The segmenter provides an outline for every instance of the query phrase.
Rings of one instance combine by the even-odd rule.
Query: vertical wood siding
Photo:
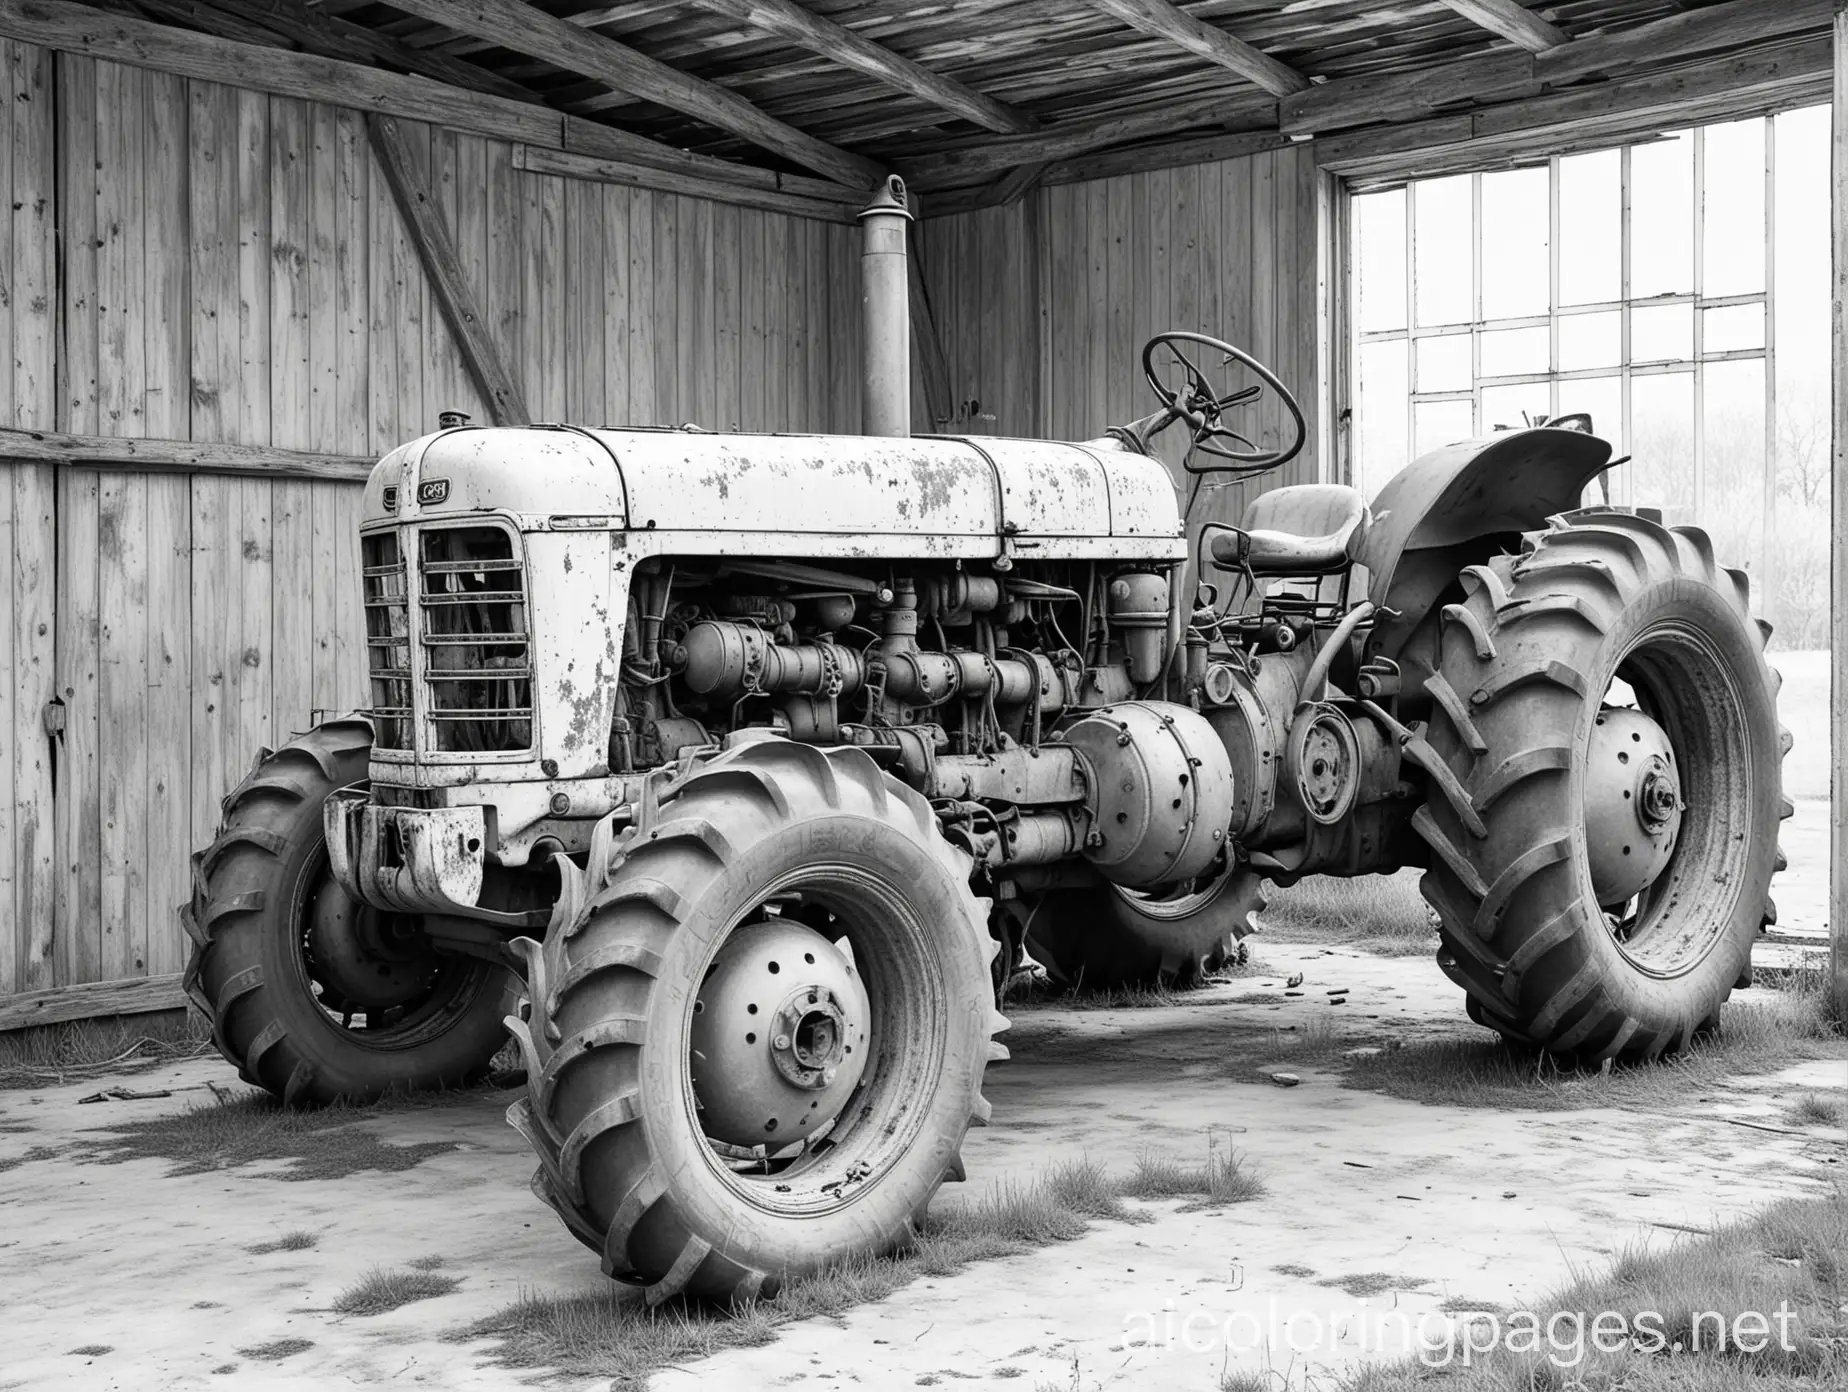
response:
[[[1298,394],[1312,430],[1302,454],[1285,469],[1245,485],[1206,479],[1191,518],[1236,522],[1258,490],[1315,478],[1316,218],[1314,161],[1306,149],[1292,148],[1229,161],[1044,188],[1029,202],[924,222],[917,234],[932,311],[949,365],[957,416],[947,431],[1085,439],[1156,409],[1139,360],[1145,340],[1164,329],[1188,329],[1224,339],[1252,353]],[[1233,423],[1256,440],[1275,445],[1288,420],[1280,411],[1258,409]],[[1185,489],[1180,463],[1185,438],[1177,425],[1160,438],[1161,454]],[[914,429],[933,429],[915,387]]]
[[[80,433],[378,455],[431,428],[445,408],[486,418],[354,113],[0,42],[0,347],[0,422]],[[221,798],[261,748],[364,700],[355,485],[76,468],[0,460],[0,824],[0,994],[177,972],[187,950],[171,911],[188,890],[190,851],[213,834]],[[860,316],[855,228],[518,170],[508,143],[405,124],[413,158],[448,221],[487,322],[537,418],[623,425],[698,423],[717,429],[857,431]],[[1020,205],[924,223],[918,241],[956,402],[949,431],[1086,438],[1153,408],[1136,354],[1162,328],[1194,328],[1246,346],[1313,397],[1315,236],[1312,161],[1291,151],[1045,190]],[[1208,485],[1194,517],[1237,518],[1249,489]],[[1302,459],[1275,482],[1313,477],[1313,443]]]
[[[356,113],[0,42],[0,348],[0,423],[81,434],[208,441],[376,456],[432,428],[445,408],[488,419],[429,289]],[[188,891],[190,851],[212,836],[221,798],[263,746],[364,701],[357,544],[359,488],[347,484],[74,468],[0,461],[0,915],[0,994],[180,971],[187,948],[171,912]],[[857,430],[857,246],[853,229],[675,196],[525,173],[508,143],[405,123],[414,161],[444,212],[493,334],[537,418],[615,425],[698,422],[712,429]]]

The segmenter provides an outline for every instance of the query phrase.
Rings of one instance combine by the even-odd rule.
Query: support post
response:
[[[909,286],[907,231],[911,219],[902,178],[889,175],[860,216],[862,226],[863,380],[862,433],[870,436],[907,437],[910,433]]]
[[[1832,377],[1831,684],[1830,707],[1831,754],[1830,853],[1830,992],[1835,1020],[1848,1025],[1848,195],[1844,195],[1844,181],[1848,179],[1848,0],[1835,0],[1833,15],[1832,196]]]

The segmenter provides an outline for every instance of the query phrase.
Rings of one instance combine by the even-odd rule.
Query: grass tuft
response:
[[[462,1284],[458,1278],[421,1271],[397,1271],[375,1268],[359,1282],[343,1291],[333,1300],[332,1307],[338,1313],[357,1316],[374,1316],[386,1313],[415,1302],[439,1297],[452,1292]]]
[[[1264,937],[1269,941],[1348,947],[1377,956],[1433,956],[1440,942],[1418,884],[1419,872],[1410,870],[1350,879],[1310,875],[1292,887],[1275,889],[1261,919]]]
[[[96,1357],[104,1356],[114,1351],[113,1346],[98,1344],[87,1344],[72,1349],[68,1351],[69,1356]]]
[[[313,1341],[301,1338],[284,1338],[237,1350],[240,1356],[254,1360],[277,1361],[291,1357],[314,1347]]]
[[[173,1176],[195,1175],[264,1161],[288,1161],[287,1167],[268,1172],[268,1177],[287,1180],[340,1179],[364,1171],[400,1172],[415,1167],[431,1157],[457,1149],[455,1142],[424,1142],[400,1146],[388,1144],[357,1124],[380,1114],[377,1108],[334,1106],[312,1111],[287,1109],[267,1093],[248,1093],[224,1101],[197,1105],[155,1117],[120,1121],[86,1134],[97,1137],[76,1157],[82,1161],[109,1164],[148,1158],[171,1161]]]
[[[130,1072],[174,1059],[200,1056],[211,1053],[210,1028],[191,1010],[175,1010],[128,1016],[115,1016],[61,1023],[0,1033],[0,1090],[49,1086],[90,1077],[101,1071]]]
[[[1800,1097],[1790,1110],[1789,1118],[1795,1125],[1841,1128],[1848,1127],[1848,1098],[1823,1093],[1809,1092]]]
[[[1485,1032],[1475,1038],[1422,1041],[1357,1058],[1342,1058],[1353,1039],[1319,1041],[1305,1032],[1291,1061],[1344,1065],[1343,1085],[1413,1101],[1469,1107],[1524,1108],[1548,1111],[1610,1106],[1634,1110],[1680,1110],[1691,1096],[1741,1075],[1762,1075],[1809,1059],[1848,1059],[1848,1048],[1830,1021],[1820,972],[1805,972],[1760,979],[1774,989],[1723,1005],[1717,1032],[1696,1038],[1686,1050],[1657,1060],[1613,1065],[1607,1072],[1598,1061],[1574,1062],[1510,1044]],[[1249,1072],[1249,1063],[1233,1066]]]
[[[1831,1392],[1848,1382],[1848,1192],[1839,1188],[1827,1197],[1784,1200],[1708,1234],[1651,1250],[1631,1248],[1604,1272],[1583,1274],[1531,1310],[1543,1331],[1560,1315],[1566,1348],[1555,1350],[1544,1333],[1530,1351],[1517,1340],[1483,1338],[1486,1325],[1472,1331],[1477,1345],[1496,1345],[1465,1360],[1460,1329],[1444,1367],[1414,1358],[1357,1371],[1342,1383],[1345,1392],[1408,1392],[1438,1387],[1447,1392],[1562,1392],[1571,1387],[1630,1392],[1726,1392],[1759,1387],[1767,1392]],[[1574,1316],[1588,1327],[1599,1312],[1621,1314],[1630,1329],[1644,1311],[1656,1315],[1664,1348],[1653,1352],[1613,1338],[1600,1345],[1588,1335],[1579,1346],[1571,1336]],[[1789,1311],[1789,1340],[1781,1339],[1773,1320],[1763,1349],[1747,1350],[1730,1341],[1722,1348],[1715,1334],[1722,1321],[1730,1334],[1739,1315]],[[1568,1366],[1566,1360],[1582,1350],[1582,1360]]]
[[[1243,1156],[1234,1148],[1210,1144],[1204,1164],[1192,1167],[1168,1155],[1147,1151],[1138,1153],[1135,1172],[1119,1188],[1125,1196],[1146,1199],[1187,1198],[1195,1200],[1182,1206],[1183,1212],[1247,1201],[1264,1194],[1263,1181],[1245,1168]]]
[[[246,1251],[254,1255],[265,1255],[274,1253],[306,1250],[314,1248],[320,1239],[318,1234],[304,1230],[293,1230],[276,1239],[248,1247]]]
[[[589,1295],[557,1296],[528,1293],[492,1316],[457,1332],[456,1339],[494,1339],[493,1360],[508,1368],[547,1368],[564,1374],[614,1378],[618,1387],[644,1384],[653,1370],[730,1348],[768,1344],[783,1323],[838,1315],[855,1306],[882,1300],[917,1278],[953,1275],[972,1262],[1016,1255],[1081,1236],[1095,1219],[1138,1222],[1149,1218],[1122,1203],[1135,1181],[1119,1181],[1089,1158],[1051,1166],[1032,1183],[1000,1185],[930,1217],[911,1249],[888,1256],[858,1258],[785,1281],[773,1300],[734,1308],[676,1299],[650,1311],[639,1292],[615,1287]]]

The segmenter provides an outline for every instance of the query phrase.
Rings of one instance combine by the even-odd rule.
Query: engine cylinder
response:
[[[1193,880],[1206,872],[1225,847],[1233,802],[1233,775],[1227,751],[1203,716],[1187,707],[1165,702],[1131,701],[1102,708],[1065,731],[1065,741],[1078,750],[1090,775],[1086,803],[1092,826],[1081,853],[1107,879],[1133,889]]]

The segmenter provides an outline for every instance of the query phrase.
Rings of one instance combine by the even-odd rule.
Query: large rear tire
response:
[[[543,946],[522,939],[528,959],[529,1017],[508,1022],[526,1053],[531,1091],[508,1115],[539,1155],[533,1187],[615,1278],[646,1286],[651,1304],[677,1294],[743,1301],[772,1293],[784,1278],[908,1242],[942,1181],[963,1177],[959,1150],[968,1126],[988,1119],[980,1084],[1003,1021],[992,1006],[987,905],[970,892],[968,858],[943,839],[927,801],[882,772],[866,754],[766,738],[716,756],[667,789],[617,836],[600,833],[585,873],[561,865],[564,888]],[[786,991],[816,1001],[809,984],[844,940],[854,985],[833,992],[846,1015],[835,1038],[868,1040],[849,1096],[816,1091],[817,1110],[766,1066],[772,1052],[787,1073]],[[805,966],[799,946],[753,963],[755,986],[739,995],[732,971],[758,937],[785,943],[819,933]],[[740,1107],[763,1121],[754,1147],[735,1131]],[[734,1118],[728,1142],[709,1136],[721,1111]],[[761,1096],[739,1092],[743,1077],[756,1076]]]
[[[211,1023],[216,1047],[245,1080],[291,1103],[368,1102],[388,1093],[465,1085],[482,1075],[506,1037],[503,1019],[511,1001],[511,973],[486,961],[434,954],[411,922],[395,922],[387,939],[371,921],[364,936],[382,949],[369,958],[358,947],[362,934],[342,932],[345,954],[339,964],[315,958],[317,913],[348,926],[369,913],[346,898],[329,874],[321,807],[334,789],[365,782],[372,736],[366,721],[350,719],[323,724],[276,751],[263,750],[248,776],[224,799],[224,821],[211,846],[193,856],[194,894],[178,912],[193,947],[183,984],[196,1009]],[[337,982],[347,982],[353,998],[340,997]]]
[[[1441,918],[1440,965],[1467,993],[1471,1018],[1516,1040],[1581,1058],[1650,1057],[1682,1048],[1715,1014],[1749,964],[1753,940],[1769,914],[1779,820],[1791,813],[1780,787],[1780,762],[1789,742],[1775,716],[1776,677],[1763,658],[1768,625],[1753,624],[1745,573],[1718,567],[1706,533],[1614,509],[1589,509],[1552,519],[1549,531],[1529,534],[1518,554],[1464,572],[1465,602],[1446,608],[1428,740],[1455,778],[1437,781],[1413,824],[1432,850],[1422,889]],[[1592,760],[1613,680],[1629,685],[1642,718],[1625,711],[1624,749],[1658,727],[1673,750],[1665,761],[1674,782],[1609,792],[1611,750]],[[1593,872],[1651,849],[1666,860],[1642,890],[1602,904]],[[1659,791],[1659,821],[1613,820],[1604,799],[1621,794],[1623,817]],[[1588,845],[1587,816],[1624,833]]]
[[[1255,929],[1254,914],[1264,906],[1263,881],[1250,871],[1235,869],[1214,876],[1211,880],[1144,894],[1107,884],[1095,888],[1052,890],[1029,906],[1025,934],[1027,948],[1055,982],[1068,987],[1191,986],[1238,959],[1241,940]]]

